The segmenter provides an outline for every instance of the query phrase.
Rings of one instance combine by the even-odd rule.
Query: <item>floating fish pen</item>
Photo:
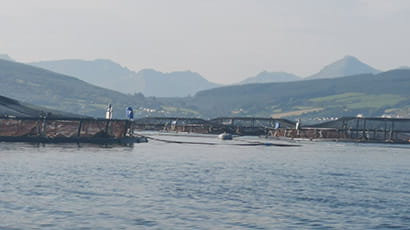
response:
[[[180,132],[199,133],[203,134],[218,133],[223,132],[223,128],[216,126],[212,124],[208,121],[203,119],[197,118],[168,117],[148,117],[135,120],[133,126],[136,131],[141,131],[146,130],[155,131],[176,132]]]
[[[134,129],[138,131],[146,130],[172,132],[186,132],[208,134],[218,134],[226,132],[227,133],[239,135],[265,135],[268,130],[277,126],[288,128],[294,127],[295,123],[285,119],[264,118],[244,117],[223,117],[210,120],[206,120],[198,118],[156,117],[148,117],[134,120]]]
[[[59,118],[12,118],[0,118],[0,141],[5,142],[23,142],[46,143],[83,143],[106,144],[123,144],[125,145],[147,141],[145,137],[134,136],[132,133],[133,127],[132,128],[133,122],[126,120],[112,120],[100,119],[78,118],[80,119],[70,118],[65,119]]]
[[[295,123],[286,119],[265,118],[249,117],[220,117],[222,118],[217,118],[210,120],[210,123],[217,127],[221,127],[225,132],[238,135],[265,135],[271,129],[282,127],[281,128],[289,129],[295,127]]]
[[[269,137],[286,138],[293,139],[297,138],[313,140],[336,141],[364,142],[385,143],[410,143],[410,119],[388,118],[376,118],[344,117],[337,120],[307,126],[303,126],[299,122],[295,122],[285,119],[248,117],[223,117],[207,120],[196,118],[160,117],[148,117],[135,120],[133,124],[134,130],[140,131],[144,130],[174,132],[187,132],[209,134],[214,134],[227,133],[237,135],[252,135],[256,136],[263,135]]]
[[[294,127],[290,129],[286,128],[272,129],[269,131],[268,136],[277,137],[296,138],[300,138],[314,140],[326,140],[345,141],[379,143],[397,143],[406,144],[410,143],[410,119],[388,118],[372,118],[350,117],[344,117],[337,120],[304,127],[303,126],[298,128]]]

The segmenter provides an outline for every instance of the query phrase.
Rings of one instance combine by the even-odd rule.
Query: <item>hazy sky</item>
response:
[[[310,75],[320,70],[324,65],[348,55],[353,55],[376,68],[384,70],[410,64],[410,0],[9,0],[0,0],[0,53],[6,53],[18,61],[25,62],[45,60],[74,58],[85,59],[107,58],[136,71],[145,68],[152,68],[166,72],[181,70],[191,70],[199,73],[211,81],[222,83],[232,83],[257,74],[261,71],[285,71],[304,76]]]

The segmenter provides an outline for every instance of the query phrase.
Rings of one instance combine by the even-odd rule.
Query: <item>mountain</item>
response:
[[[380,116],[395,110],[405,110],[410,107],[410,70],[393,70],[377,74],[364,74],[332,79],[322,79],[277,83],[254,84],[231,86],[202,91],[196,94],[186,105],[206,116],[212,117],[225,116],[256,116],[267,117],[272,116],[279,117],[296,118],[301,116],[306,117],[329,116],[337,117],[344,116],[354,116],[361,113],[367,116]]]
[[[14,61],[9,55],[5,54],[0,54],[0,59],[10,61]]]
[[[74,77],[53,72],[48,70],[21,63],[8,61],[0,59],[0,95],[43,107],[43,108],[64,111],[71,113],[85,115],[95,117],[104,117],[107,104],[112,104],[114,118],[125,118],[125,108],[131,106],[134,110],[135,117],[156,116],[168,116],[199,117],[198,112],[186,107],[183,99],[172,98],[160,100],[154,97],[145,97],[141,93],[131,95],[100,87],[91,84]]]
[[[17,99],[24,102],[68,112],[82,114],[97,117],[101,117],[105,115],[105,109],[108,103],[113,104],[114,110],[114,117],[119,118],[124,117],[125,112],[124,107],[131,106],[135,108],[150,106],[153,107],[152,102],[147,99],[142,95],[137,94],[132,96],[124,94],[111,90],[95,86],[73,77],[56,73],[43,69],[20,63],[0,60],[0,95]]]
[[[92,85],[76,78],[20,63],[0,60],[0,95],[17,99],[24,102],[58,110],[98,117],[104,116],[106,105],[110,102],[114,108],[114,118],[124,118],[124,107],[129,106],[134,107],[136,117],[149,116],[176,116],[209,118],[221,116],[243,116],[278,117],[295,118],[300,117],[304,118],[354,116],[360,113],[366,116],[377,116],[393,114],[410,117],[410,70],[403,69],[374,74],[363,74],[331,79],[319,79],[289,82],[239,85],[222,87],[201,91],[191,97],[171,98],[145,97],[141,94],[129,95]],[[153,70],[143,70],[139,74],[150,79],[161,80],[164,74]],[[161,84],[170,87],[168,81]],[[194,74],[188,71],[189,76]],[[167,77],[174,79],[172,75]],[[184,75],[178,72],[179,76]]]
[[[142,90],[143,94],[147,96],[168,97],[182,97],[190,95],[193,95],[199,91],[217,87],[220,85],[208,81],[197,73],[189,71],[185,71],[166,73],[159,72],[152,69],[145,69],[140,71],[136,75],[137,85],[142,86]]]
[[[240,82],[239,84],[261,83],[283,82],[296,81],[301,79],[301,78],[293,74],[288,73],[284,72],[270,72],[264,71],[253,77],[250,77]]]
[[[90,61],[75,59],[67,59],[65,60],[60,60],[44,61],[29,63],[31,65],[45,69],[58,73],[76,77],[91,84],[105,88],[114,90],[125,93],[133,93],[137,92],[134,80],[136,73],[110,60],[102,59],[98,59]]]
[[[368,73],[373,73],[371,74],[379,73],[380,71],[362,62],[356,58],[352,56],[345,56],[344,58],[337,61],[326,66],[319,72],[313,75],[306,78],[307,79],[313,79],[334,78],[348,76],[361,74]]]
[[[54,72],[77,77],[82,80],[95,85],[106,88],[129,94],[142,93],[147,96],[166,97],[182,97],[192,95],[201,90],[210,89],[219,85],[208,81],[197,73],[188,71],[182,72],[163,73],[153,70],[143,70],[137,73],[110,60],[100,59],[89,61],[74,59],[67,60],[45,61],[29,63],[31,65],[50,70]]]

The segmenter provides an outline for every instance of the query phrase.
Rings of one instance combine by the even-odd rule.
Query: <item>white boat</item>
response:
[[[223,133],[218,135],[218,138],[222,140],[232,140],[232,134],[230,134],[225,132]]]

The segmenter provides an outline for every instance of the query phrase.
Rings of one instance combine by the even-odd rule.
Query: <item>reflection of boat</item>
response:
[[[232,140],[232,134],[230,134],[225,132],[223,133],[218,135],[218,138],[222,140]]]

